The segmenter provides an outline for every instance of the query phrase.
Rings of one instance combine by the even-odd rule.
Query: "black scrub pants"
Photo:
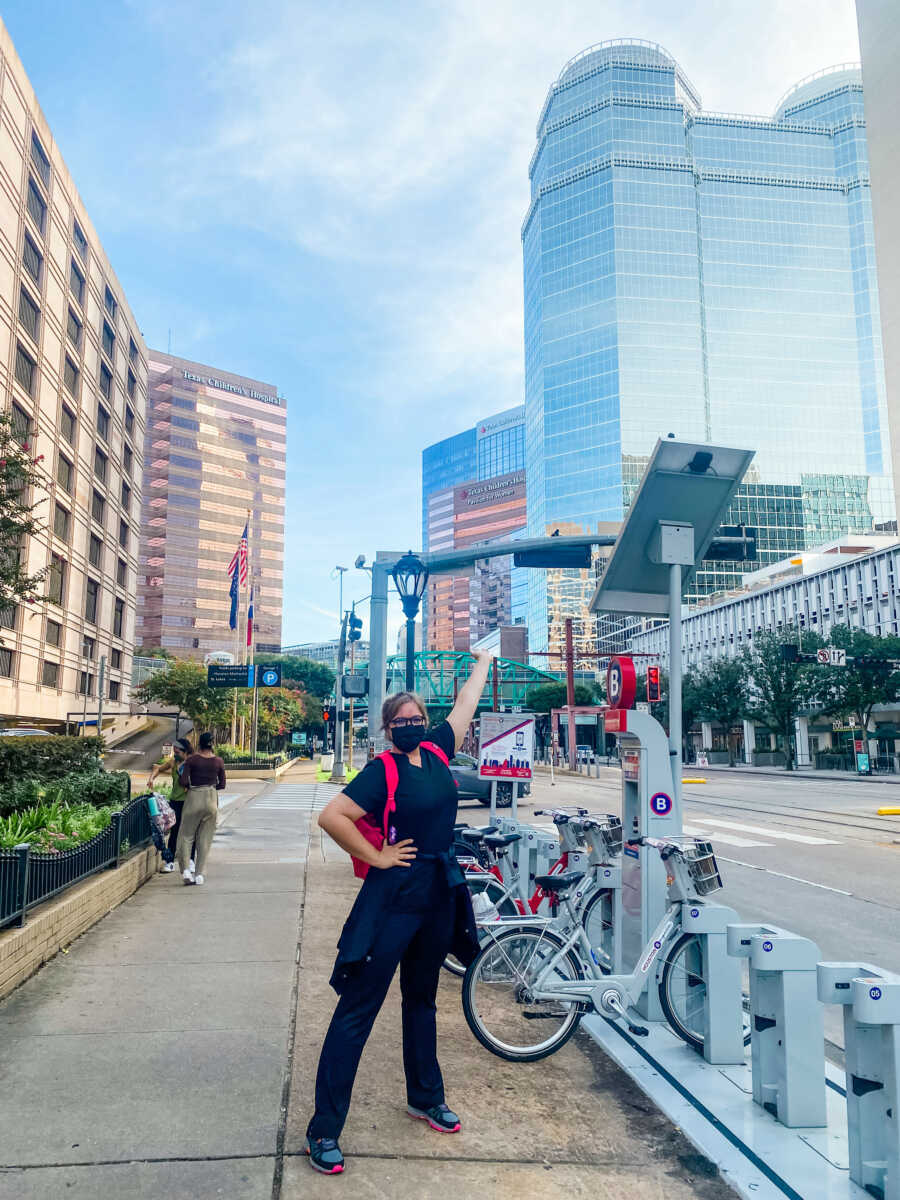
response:
[[[345,984],[323,1045],[318,1066],[315,1095],[315,1113],[306,1132],[310,1138],[339,1138],[345,1122],[360,1057],[399,963],[402,1004],[403,1059],[409,1105],[425,1109],[444,1102],[443,1081],[436,1053],[436,993],[442,963],[451,945],[455,916],[453,894],[446,886],[430,888],[429,907],[416,911],[387,913],[369,958]]]

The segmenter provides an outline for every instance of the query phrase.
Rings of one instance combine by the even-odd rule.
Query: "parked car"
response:
[[[475,799],[488,808],[491,802],[491,780],[481,778],[478,774],[478,761],[466,753],[458,752],[450,761],[450,769],[457,786],[459,799]],[[497,794],[497,808],[504,808],[512,805],[512,781],[498,781]],[[520,781],[520,795],[530,794],[531,789],[529,781]]]
[[[50,731],[33,727],[24,727],[9,727],[0,729],[0,737],[30,737],[35,736],[46,737],[53,736]]]

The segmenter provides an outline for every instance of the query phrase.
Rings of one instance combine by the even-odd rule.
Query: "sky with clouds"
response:
[[[815,70],[859,57],[853,0],[681,0],[557,0],[435,0],[310,2],[302,0],[2,0],[2,15],[149,346],[207,363],[276,384],[289,401],[289,444],[284,625],[285,643],[334,636],[339,592],[331,568],[382,548],[419,547],[421,532],[420,465],[422,447],[522,401],[523,375],[520,225],[528,203],[528,170],[540,105],[564,63],[587,46],[614,36],[659,41],[680,63],[708,110],[770,114],[786,88]],[[347,574],[344,601],[366,594],[367,575]]]

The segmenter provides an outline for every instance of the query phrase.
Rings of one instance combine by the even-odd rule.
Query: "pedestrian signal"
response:
[[[329,709],[325,708],[323,711],[323,723],[329,723],[331,714]]]
[[[650,666],[647,670],[647,698],[648,702],[659,702],[661,697],[660,684],[660,668],[657,666]]]

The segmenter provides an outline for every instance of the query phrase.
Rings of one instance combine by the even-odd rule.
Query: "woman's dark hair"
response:
[[[203,750],[211,750],[213,747],[213,735],[207,732],[200,735],[198,743],[198,749]]]
[[[192,747],[188,738],[180,738],[175,741],[175,746],[189,756],[192,752]]]

